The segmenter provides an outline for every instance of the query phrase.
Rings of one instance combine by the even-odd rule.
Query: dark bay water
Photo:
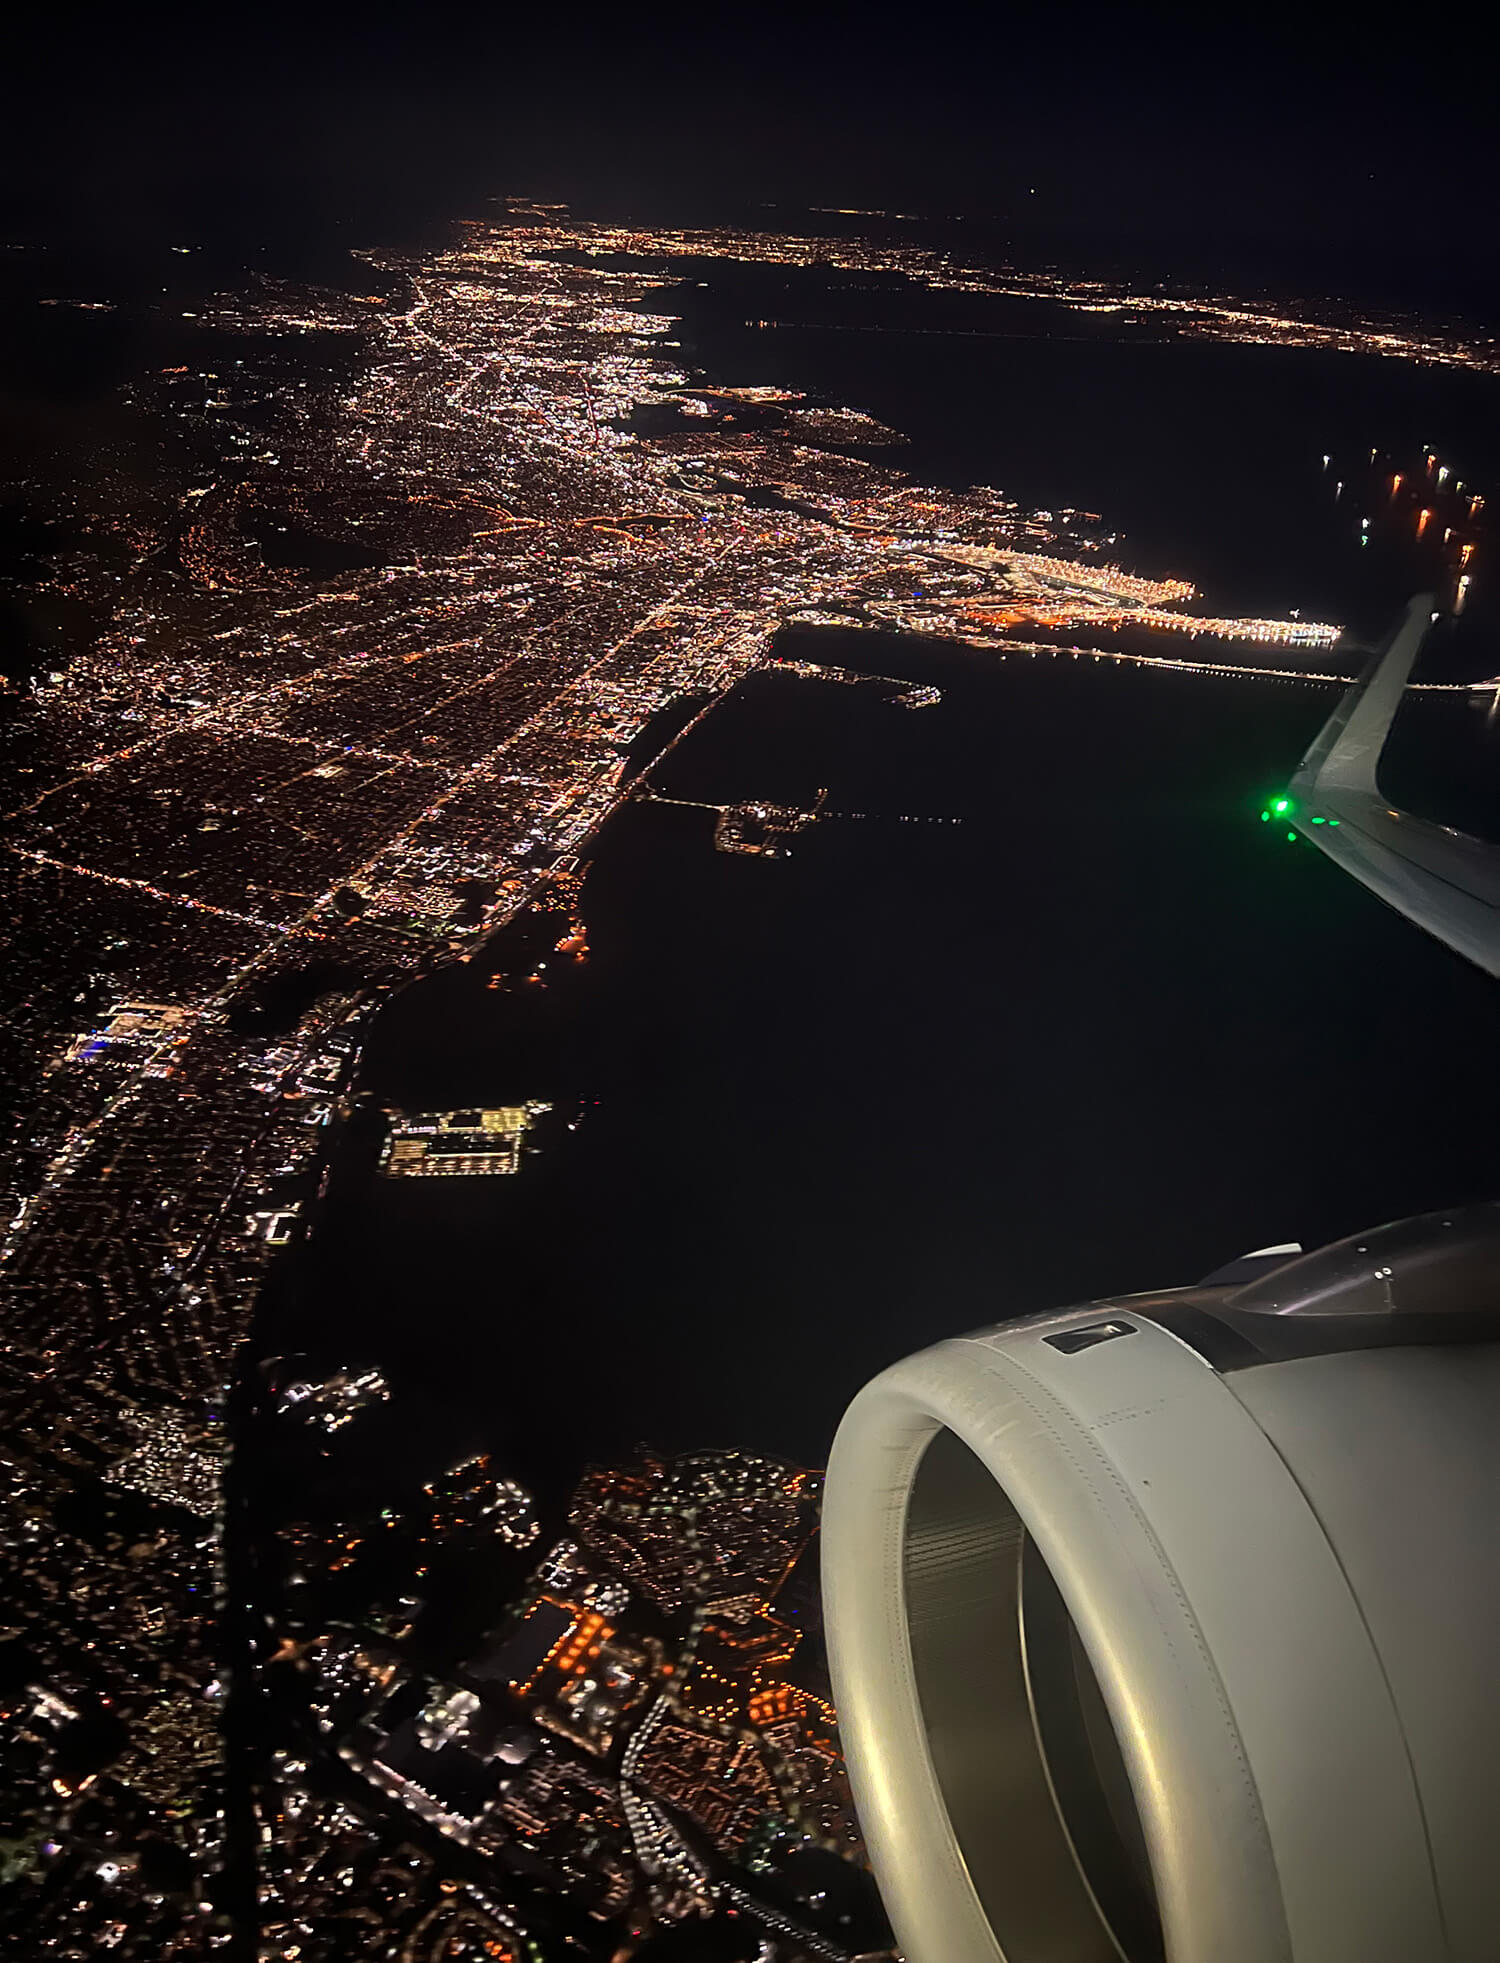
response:
[[[681,797],[805,799],[826,784],[830,809],[875,815],[813,827],[784,862],[716,854],[709,814],[635,803],[596,842],[583,897],[593,956],[537,992],[491,991],[483,958],[412,987],[382,1013],[367,1051],[365,1086],[380,1101],[422,1109],[533,1097],[586,1100],[584,1124],[513,1179],[384,1183],[357,1127],[346,1140],[323,1222],[268,1333],[271,1345],[374,1358],[392,1377],[397,1397],[347,1449],[374,1485],[481,1443],[553,1497],[584,1462],[655,1444],[724,1443],[820,1460],[844,1402],[867,1376],[910,1348],[989,1320],[1107,1291],[1189,1281],[1243,1249],[1294,1237],[1310,1245],[1374,1221],[1495,1191],[1493,984],[1382,907],[1313,851],[1271,837],[1256,815],[1333,706],[1333,690],[1014,658],[886,636],[797,632],[783,650],[939,684],[942,704],[912,713],[867,690],[755,677],[675,749],[658,786]],[[1194,575],[1214,606],[1303,610],[1378,628],[1425,568],[1394,528],[1363,549],[1321,472],[1321,451],[1451,442],[1476,488],[1500,459],[1492,396],[1471,377],[1269,350],[743,328],[791,304],[738,276],[682,300],[684,353],[717,381],[809,387],[913,432],[902,465],[946,483],[986,477],[1028,503],[1088,507],[1124,533],[1123,563]],[[1394,787],[1444,811],[1493,806],[1494,729],[1466,699],[1426,697],[1402,713]],[[1491,672],[1493,636],[1479,587],[1463,635],[1438,652],[1445,672]]]
[[[1191,1280],[1238,1251],[1289,1237],[1313,1243],[1388,1216],[1491,1193],[1495,1183],[1490,983],[1383,908],[1310,849],[1276,842],[1257,821],[1255,799],[1318,724],[1329,697],[1295,687],[1144,675],[1090,664],[1025,662],[849,635],[819,649],[941,684],[943,704],[914,714],[850,688],[757,678],[674,752],[666,784],[679,796],[796,796],[828,783],[831,807],[883,815],[813,828],[777,863],[714,853],[708,814],[636,804],[604,831],[584,891],[594,957],[543,992],[494,992],[476,963],[408,990],[378,1021],[365,1076],[379,1098],[417,1108],[535,1096],[597,1098],[579,1131],[513,1179],[385,1183],[356,1139],[306,1264],[300,1339],[379,1359],[400,1391],[371,1448],[419,1460],[482,1441],[547,1489],[643,1438],[668,1446],[722,1441],[819,1460],[843,1403],[865,1377],[911,1347],[992,1319],[1101,1292]],[[900,814],[958,816],[957,826],[903,822]]]

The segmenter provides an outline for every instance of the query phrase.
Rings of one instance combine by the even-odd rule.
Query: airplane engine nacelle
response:
[[[824,1502],[824,1599],[834,1685],[851,1781],[878,1882],[908,1963],[1493,1963],[1500,1954],[1500,1205],[1404,1221],[1237,1279],[1032,1317],[940,1343],[883,1373],[852,1402],[833,1445]]]

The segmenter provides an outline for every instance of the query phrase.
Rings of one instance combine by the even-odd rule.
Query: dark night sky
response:
[[[377,236],[427,224],[511,188],[664,217],[757,202],[884,206],[994,218],[1019,250],[1091,258],[1145,254],[1163,271],[1263,277],[1488,309],[1492,293],[1494,167],[1486,126],[1492,84],[1459,17],[1410,14],[1398,39],[1368,9],[1324,24],[1266,10],[1187,25],[1131,9],[908,6],[904,9],[633,6],[602,14],[544,4],[470,12],[436,4],[401,11],[287,5],[244,8],[117,8],[108,24],[79,9],[34,10],[21,47],[8,47],[7,160],[32,225],[129,238],[186,230],[301,237],[350,226]]]

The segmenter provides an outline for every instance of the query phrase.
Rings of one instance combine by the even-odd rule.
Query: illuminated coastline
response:
[[[13,1610],[48,1684],[82,1668],[90,1693],[117,1699],[134,1740],[109,1801],[132,1832],[166,1832],[207,1872],[220,1854],[223,1767],[215,1720],[225,1392],[273,1251],[300,1238],[373,1012],[420,968],[470,958],[506,922],[545,911],[555,952],[582,959],[578,863],[605,820],[640,789],[626,756],[664,711],[726,693],[776,663],[775,638],[788,622],[867,626],[957,640],[997,662],[1066,661],[1320,688],[1345,681],[1358,657],[1331,623],[1217,617],[1189,578],[1137,575],[1098,513],[1026,511],[994,488],[941,491],[900,471],[897,437],[862,413],[763,385],[709,389],[682,365],[658,297],[677,257],[864,270],[922,285],[1161,315],[1183,336],[1341,349],[1494,373],[1489,349],[1376,322],[1339,325],[958,265],[919,250],[735,232],[628,232],[519,209],[421,260],[368,254],[380,290],[357,297],[266,286],[201,309],[199,327],[224,337],[213,367],[171,366],[135,385],[137,403],[191,442],[193,462],[141,489],[117,459],[101,476],[88,551],[57,572],[57,592],[98,602],[108,626],[25,699],[4,857],[20,938],[47,962],[17,978],[19,1046],[36,1064],[8,1180],[4,1243],[9,1342],[0,1379],[15,1455],[7,1513]],[[781,1595],[759,1568],[702,1619],[692,1696],[680,1695],[649,1646],[582,1590],[622,1569],[676,1589],[696,1550],[680,1537],[537,1585],[569,1623],[538,1686],[554,1738],[630,1738],[631,1764],[613,1793],[545,1785],[546,1755],[516,1807],[551,1805],[584,1835],[605,1812],[619,1845],[700,1886],[665,1805],[690,1806],[734,1844],[769,1761],[737,1735],[790,1725],[838,1825],[830,1711],[780,1673]],[[386,1170],[402,1177],[516,1171],[533,1107],[511,1106],[497,1127],[398,1122]],[[74,1534],[56,1505],[83,1467],[168,1523],[118,1547]],[[814,814],[771,801],[719,807],[723,849],[761,858]],[[595,1643],[646,1697],[591,1707],[585,1664]],[[374,1701],[380,1669],[330,1643],[324,1673]],[[409,1723],[462,1732],[468,1708],[426,1687]],[[1443,543],[1467,594],[1478,503]],[[336,343],[349,359],[309,384],[291,358]],[[689,1471],[665,1466],[637,1475],[672,1498]],[[630,427],[643,404],[678,418],[656,435]],[[535,1528],[523,1494],[505,1493],[517,1539]],[[709,1793],[726,1779],[741,1811],[713,1815]],[[1182,636],[1222,643],[1222,660],[1180,650]],[[1444,508],[1435,458],[1420,510]],[[316,574],[296,557],[319,549],[344,562]],[[432,1511],[458,1519],[464,1494],[438,1493]],[[587,1514],[602,1535],[619,1482]],[[937,691],[904,684],[906,706],[930,706]],[[733,1470],[773,1486],[785,1468]],[[27,1716],[46,1745],[49,1705]]]

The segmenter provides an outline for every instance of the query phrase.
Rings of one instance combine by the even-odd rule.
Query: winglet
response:
[[[1414,597],[1390,641],[1348,691],[1302,760],[1289,788],[1289,823],[1387,903],[1490,974],[1500,976],[1500,847],[1389,806],[1377,783],[1377,768],[1415,660],[1435,613],[1431,595]]]

